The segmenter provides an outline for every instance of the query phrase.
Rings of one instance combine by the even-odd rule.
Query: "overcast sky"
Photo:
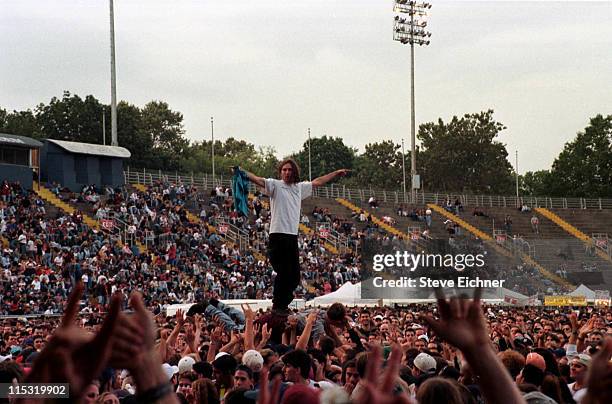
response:
[[[300,149],[310,126],[312,136],[338,136],[362,152],[366,143],[389,139],[410,143],[410,48],[392,40],[392,0],[201,0],[197,1],[115,0],[117,83],[118,98],[140,106],[153,99],[167,101],[172,109],[183,112],[187,138],[198,140],[210,137],[210,116],[215,116],[215,136],[223,139],[232,136],[276,148],[279,157]],[[612,114],[612,1],[601,2],[433,1],[427,28],[433,33],[429,47],[416,47],[416,124],[494,108],[496,119],[508,126],[499,139],[507,145],[513,166],[515,149],[519,151],[519,172],[548,168],[566,143],[596,114]],[[108,0],[0,0],[0,107],[11,110],[31,108],[67,90],[82,96],[92,94],[103,102],[110,103],[109,21]]]

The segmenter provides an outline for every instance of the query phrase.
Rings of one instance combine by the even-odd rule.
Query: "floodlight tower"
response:
[[[110,26],[111,69],[111,146],[118,146],[117,129],[117,113],[116,90],[116,75],[115,52],[115,40],[114,17],[114,7],[113,0],[109,0]]]
[[[427,10],[432,7],[430,3],[405,0],[395,0],[394,12],[398,13],[407,14],[409,18],[394,16],[394,26],[393,39],[404,44],[410,44],[411,54],[411,203],[416,203],[416,189],[420,189],[420,179],[416,171],[415,119],[414,58],[414,45],[425,46],[430,44],[431,33],[425,29],[427,25]]]

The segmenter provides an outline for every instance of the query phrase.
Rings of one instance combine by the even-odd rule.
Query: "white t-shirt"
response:
[[[575,391],[573,388],[575,383],[571,383],[567,385],[572,395],[575,402],[579,404],[581,403],[585,396],[587,392],[587,388],[585,387]]]
[[[307,198],[312,195],[312,182],[302,182],[290,185],[281,180],[273,179],[265,179],[265,192],[270,198],[271,220],[270,233],[280,233],[297,235],[300,216],[301,200]]]

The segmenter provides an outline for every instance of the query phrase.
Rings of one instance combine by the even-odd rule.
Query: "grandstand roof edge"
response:
[[[128,158],[132,155],[129,150],[123,147],[117,146],[111,146],[95,144],[76,142],[67,141],[52,139],[45,139],[46,141],[54,144],[71,153],[83,154],[112,157],[123,158]]]
[[[8,145],[20,147],[40,148],[44,145],[37,140],[29,137],[17,135],[10,134],[0,133],[0,145]]]

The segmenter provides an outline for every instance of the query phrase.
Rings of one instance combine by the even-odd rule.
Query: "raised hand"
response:
[[[271,330],[268,325],[267,323],[263,325],[261,330],[262,334],[262,341],[268,341],[271,335]]]
[[[268,369],[265,365],[261,371],[260,378],[260,382],[259,397],[257,403],[260,404],[278,404],[280,395],[280,388],[281,382],[280,378],[276,378],[273,383],[271,392],[270,392],[268,377],[269,373]]]
[[[438,300],[438,304],[440,319],[436,320],[428,316],[423,317],[426,321],[435,332],[438,335],[448,342],[465,352],[469,351],[473,352],[489,344],[490,340],[487,335],[486,325],[482,313],[480,302],[480,289],[477,289],[473,300],[461,299],[453,296],[448,302],[441,291],[437,288],[436,293]]]
[[[56,330],[46,346],[41,352],[34,364],[32,370],[26,378],[25,383],[70,383],[70,396],[78,401],[85,389],[106,365],[111,353],[113,338],[121,303],[121,297],[117,295],[112,296],[109,312],[99,332],[95,335],[89,333],[75,325],[75,321],[79,308],[79,303],[83,290],[83,285],[79,282],[75,286],[70,294],[61,324]]]
[[[245,321],[253,321],[255,317],[255,313],[253,311],[250,307],[248,303],[246,304],[242,304],[241,307],[242,307],[245,318]]]
[[[111,358],[111,364],[117,368],[124,368],[132,371],[145,357],[154,353],[155,327],[152,317],[145,307],[140,294],[135,292],[130,296],[130,303],[135,312],[131,313],[120,313],[117,323],[116,336],[113,346]]]
[[[351,401],[356,404],[367,404],[371,403],[384,404],[408,404],[413,403],[405,391],[398,395],[393,393],[395,382],[399,375],[400,364],[402,357],[402,352],[398,345],[394,344],[389,358],[388,363],[382,376],[382,383],[378,376],[381,374],[382,354],[381,347],[375,344],[369,354],[364,383],[362,392]]]
[[[297,327],[298,321],[297,316],[293,315],[290,315],[287,320],[289,328],[293,328],[292,329]]]
[[[440,320],[435,320],[428,316],[424,317],[427,322],[436,334],[455,347],[459,348],[476,375],[480,377],[483,394],[487,402],[521,403],[525,402],[520,392],[491,346],[490,340],[487,335],[486,325],[480,304],[481,289],[476,289],[474,300],[452,298],[447,302],[441,289],[436,290]]]
[[[178,309],[176,312],[175,317],[177,325],[180,329],[182,327],[185,321],[184,312],[182,309]]]
[[[155,347],[155,323],[152,315],[145,307],[142,296],[139,292],[134,292],[130,297],[130,304],[133,309],[133,313],[120,313],[116,330],[116,337],[113,343],[110,364],[116,368],[124,368],[129,370],[135,381],[139,392],[147,392],[169,382],[161,367],[162,361]],[[173,404],[178,403],[177,396],[172,392],[170,392],[157,401],[158,403]]]
[[[306,321],[307,323],[314,324],[316,321],[318,317],[318,311],[316,310],[312,310],[308,315]]]
[[[214,341],[221,341],[222,333],[223,335],[223,330],[221,326],[217,326],[213,331],[211,335],[211,340]]]
[[[594,404],[606,404],[612,402],[612,362],[610,362],[612,355],[612,338],[608,337],[603,342],[601,349],[593,356],[590,367],[588,371],[587,382],[587,395],[582,402]]]
[[[589,333],[594,330],[595,324],[595,318],[590,318],[580,329],[578,334],[582,337],[586,336]]]

